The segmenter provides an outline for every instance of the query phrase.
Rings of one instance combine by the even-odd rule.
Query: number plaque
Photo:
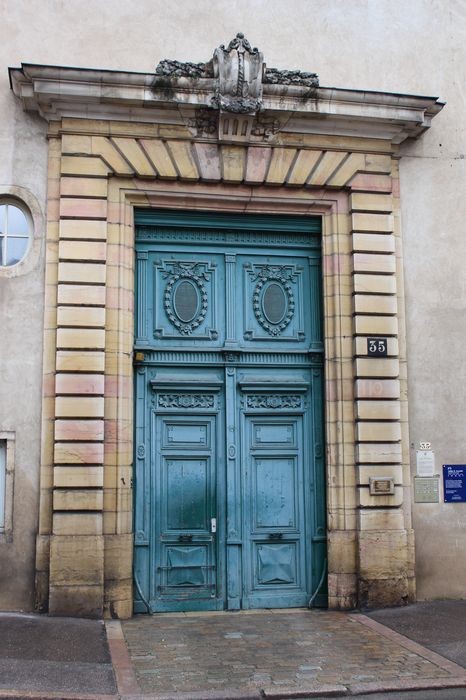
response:
[[[373,357],[386,357],[388,353],[388,338],[367,338],[367,348],[368,356]]]

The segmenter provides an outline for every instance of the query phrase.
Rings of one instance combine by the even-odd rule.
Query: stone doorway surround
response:
[[[26,110],[37,111],[48,121],[49,148],[42,449],[39,533],[37,539],[36,606],[53,614],[132,616],[133,336],[134,240],[133,207],[323,216],[323,278],[326,394],[326,443],[329,605],[332,609],[400,604],[415,599],[414,541],[411,523],[402,252],[399,210],[398,143],[419,136],[444,105],[435,98],[319,87],[316,74],[266,69],[262,55],[239,34],[227,48],[219,47],[208,64],[186,64],[163,60],[154,74],[28,65],[10,69],[11,86]],[[376,475],[393,478],[393,494],[371,496],[368,480]],[[388,357],[367,357],[367,337],[388,337]]]

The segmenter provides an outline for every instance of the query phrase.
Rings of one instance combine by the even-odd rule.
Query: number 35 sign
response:
[[[383,357],[387,356],[388,350],[387,344],[388,338],[367,338],[367,348],[368,356],[375,357]]]

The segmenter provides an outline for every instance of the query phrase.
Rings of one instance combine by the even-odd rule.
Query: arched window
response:
[[[24,205],[18,201],[0,198],[0,267],[10,267],[19,263],[25,256],[29,247],[32,234],[32,220],[29,212]]]

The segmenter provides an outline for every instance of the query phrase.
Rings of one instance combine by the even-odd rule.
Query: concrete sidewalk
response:
[[[369,696],[375,693],[394,692],[393,698],[411,697],[407,691],[424,691],[415,698],[429,697],[433,690],[439,698],[466,698],[466,601],[425,604],[375,612],[368,615],[311,610],[256,611],[233,613],[185,613],[135,617],[122,623],[27,615],[0,614],[0,698],[93,700],[109,698],[131,700],[158,698],[240,700],[269,698]],[[373,699],[387,695],[372,695]]]

